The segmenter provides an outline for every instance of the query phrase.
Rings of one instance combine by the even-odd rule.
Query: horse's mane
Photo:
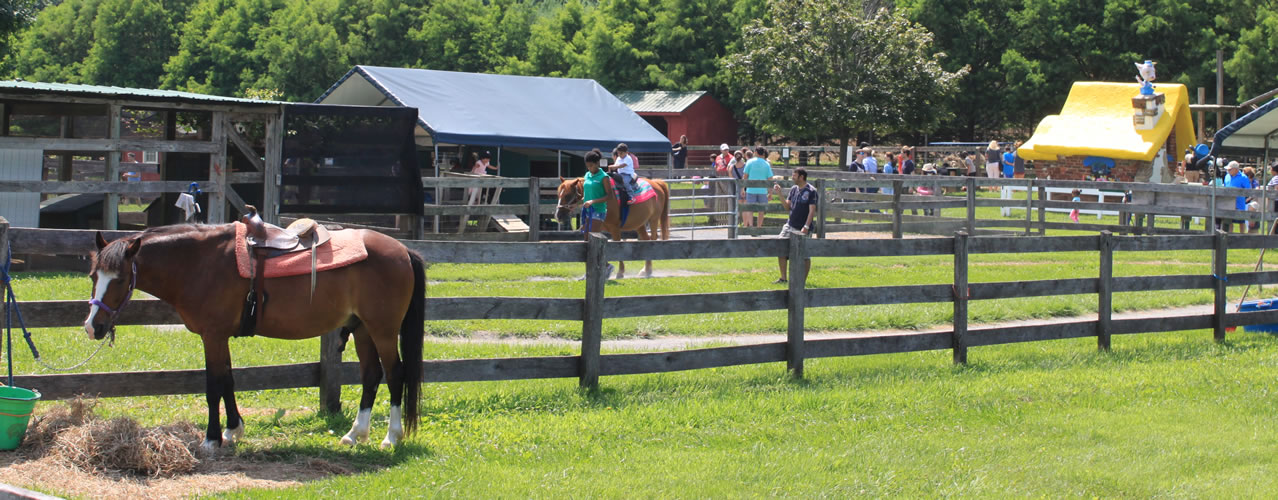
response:
[[[191,236],[204,236],[222,232],[233,235],[233,232],[226,232],[226,225],[188,224],[171,225],[147,228],[137,235],[126,238],[122,238],[112,242],[102,249],[95,257],[96,264],[99,268],[116,271],[120,271],[124,269],[125,255],[129,242],[140,238],[146,245],[166,245],[179,240],[187,240]]]

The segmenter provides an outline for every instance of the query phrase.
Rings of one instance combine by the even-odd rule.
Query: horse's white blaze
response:
[[[105,294],[109,286],[110,282],[118,277],[115,273],[102,270],[97,270],[97,281],[93,296],[97,301],[101,301]],[[95,331],[92,325],[92,321],[99,309],[98,305],[92,305],[84,324],[84,328],[90,339],[94,338]]]
[[[390,407],[389,422],[389,426],[387,436],[381,444],[382,448],[389,448],[395,446],[403,435],[402,424],[401,407],[393,405]]]
[[[352,445],[366,440],[369,434],[371,415],[371,408],[366,409],[360,409],[351,430],[341,439],[341,443],[347,445]]]

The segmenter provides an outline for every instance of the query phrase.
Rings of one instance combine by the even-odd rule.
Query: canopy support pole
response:
[[[439,146],[437,141],[433,140],[434,146],[434,153],[433,157],[434,175],[437,179],[440,175],[439,168]],[[433,233],[440,233],[440,216],[436,214],[433,218]],[[441,196],[441,190],[437,182],[434,192],[434,201],[436,205],[440,204]]]

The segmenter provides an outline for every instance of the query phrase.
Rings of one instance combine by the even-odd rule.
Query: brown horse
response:
[[[623,231],[636,231],[640,240],[668,240],[670,236],[669,201],[669,187],[663,180],[645,178],[657,194],[654,198],[630,206],[627,219],[623,225],[620,220],[620,204],[614,190],[613,182],[604,182],[607,210],[602,230],[608,232],[614,241],[620,241]],[[558,203],[555,218],[562,223],[569,224],[570,216],[583,201],[583,178],[567,179],[560,178],[561,184],[558,189]],[[649,277],[652,273],[652,260],[647,260],[640,277]],[[624,262],[619,261],[616,279],[623,279],[625,271]]]
[[[285,339],[309,339],[339,328],[353,332],[363,387],[360,409],[351,430],[340,441],[349,445],[368,439],[371,411],[380,380],[385,376],[390,394],[390,424],[382,447],[390,447],[415,430],[418,422],[424,322],[424,276],[422,259],[393,238],[373,231],[361,231],[368,258],[352,265],[318,273],[312,298],[310,275],[265,279],[264,290],[269,298],[262,307],[256,329],[257,335]],[[241,314],[251,283],[237,273],[235,224],[216,225],[180,225],[155,228],[108,243],[99,232],[92,264],[93,298],[84,328],[91,338],[100,339],[113,330],[115,317],[137,288],[173,305],[188,329],[201,336],[205,352],[208,413],[208,428],[202,448],[206,453],[242,437],[244,424],[235,402],[228,339],[239,331]],[[219,422],[219,401],[225,401],[227,425],[224,433]]]

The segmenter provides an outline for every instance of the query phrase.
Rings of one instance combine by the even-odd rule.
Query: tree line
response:
[[[982,140],[1011,130],[1026,134],[1044,115],[1058,112],[1074,80],[1133,81],[1135,61],[1157,60],[1159,81],[1205,87],[1214,102],[1216,50],[1225,51],[1226,103],[1235,103],[1278,86],[1278,2],[1268,0],[284,0],[2,0],[0,10],[0,76],[36,81],[173,89],[224,95],[311,102],[355,64],[594,79],[610,90],[707,90],[743,118],[743,135],[775,134],[805,141],[854,140],[867,134],[901,134],[908,143],[922,139]]]

